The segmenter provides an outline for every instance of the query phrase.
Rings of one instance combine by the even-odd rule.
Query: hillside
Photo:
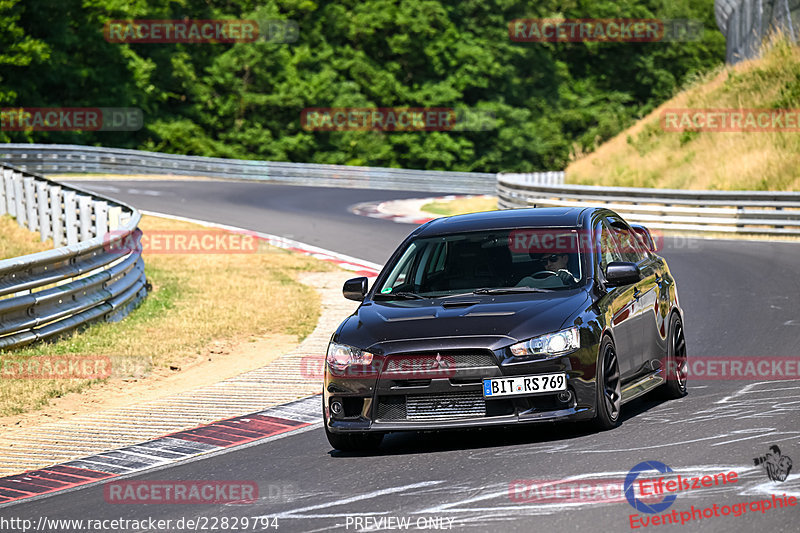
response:
[[[554,170],[566,167],[574,147],[588,153],[668,98],[696,73],[708,71],[725,61],[725,38],[715,25],[714,0],[577,0],[573,1],[477,0],[323,0],[315,1],[249,0],[2,0],[0,4],[0,102],[7,110],[6,127],[0,127],[0,142],[77,144],[139,149],[178,154],[260,160],[478,172]],[[655,42],[521,42],[509,37],[511,21],[555,19],[653,19],[694,21],[706,28],[697,39],[666,39]],[[446,108],[461,118],[458,125],[443,124],[427,129],[344,127],[340,130],[303,122],[307,112],[362,110],[377,108]],[[131,116],[141,116],[122,129],[31,128],[14,119],[13,110],[51,107],[126,108]],[[224,20],[257,22],[256,40],[222,38],[196,42],[175,37],[186,21]],[[151,26],[162,42],[140,38]]]
[[[593,153],[571,163],[566,170],[568,183],[623,186],[694,189],[745,190],[800,190],[800,127],[793,127],[794,131],[756,131],[740,132],[702,131],[666,131],[661,122],[665,111],[683,109],[776,109],[793,110],[795,118],[800,108],[800,48],[781,41],[765,51],[762,58],[712,72],[660,106],[636,124],[602,145]]]

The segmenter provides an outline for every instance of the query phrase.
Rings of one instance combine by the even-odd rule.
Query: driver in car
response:
[[[541,276],[536,276],[541,272],[549,272],[557,275],[566,286],[574,285],[577,281],[574,276],[567,268],[569,257],[568,253],[553,253],[542,256],[540,260],[536,260],[535,264],[540,265],[544,264],[544,269],[538,269],[534,274],[525,277],[517,283],[517,286],[536,286],[535,279],[541,279]]]

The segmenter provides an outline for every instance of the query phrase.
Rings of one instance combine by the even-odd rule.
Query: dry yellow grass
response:
[[[49,239],[44,242],[40,242],[40,234],[37,232],[31,232],[26,229],[19,227],[15,219],[8,215],[0,216],[0,259],[5,259],[16,257],[50,249],[52,248],[52,240]]]
[[[497,210],[497,198],[492,196],[474,196],[445,201],[437,201],[425,204],[421,208],[421,210],[432,214],[446,216],[486,211]]]
[[[709,74],[621,134],[599,147],[597,151],[571,163],[566,170],[567,183],[613,186],[732,190],[800,190],[800,132],[664,132],[660,123],[661,112],[667,109],[800,109],[800,48],[785,41],[778,41],[765,51],[763,58],[742,63]]]
[[[121,322],[99,324],[54,344],[42,344],[2,355],[5,360],[47,356],[108,356],[112,362],[112,376],[116,378],[139,377],[153,369],[179,368],[183,362],[208,352],[212,344],[234,344],[273,334],[290,334],[301,340],[313,330],[319,314],[319,297],[313,289],[297,282],[294,275],[304,271],[327,271],[335,268],[326,263],[265,245],[259,247],[258,253],[218,254],[169,254],[145,252],[146,274],[154,288],[139,308]],[[51,398],[85,388],[95,382],[84,379],[0,379],[0,416],[25,412],[45,404]],[[145,232],[193,230],[212,231],[190,223],[144,216],[140,226]]]

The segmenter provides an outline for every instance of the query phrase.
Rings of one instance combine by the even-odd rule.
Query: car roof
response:
[[[545,208],[526,208],[483,212],[452,216],[436,219],[423,226],[414,234],[419,237],[483,230],[510,229],[528,227],[579,227],[582,218],[582,214],[588,208],[562,207],[549,207]]]

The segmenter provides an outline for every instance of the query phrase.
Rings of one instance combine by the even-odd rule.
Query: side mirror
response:
[[[612,262],[607,265],[605,276],[608,285],[614,287],[627,285],[635,283],[641,280],[641,273],[639,268],[635,263],[629,262]]]
[[[363,301],[368,289],[368,279],[365,277],[359,277],[357,278],[349,279],[344,283],[343,292],[344,297],[350,300],[359,301]]]

